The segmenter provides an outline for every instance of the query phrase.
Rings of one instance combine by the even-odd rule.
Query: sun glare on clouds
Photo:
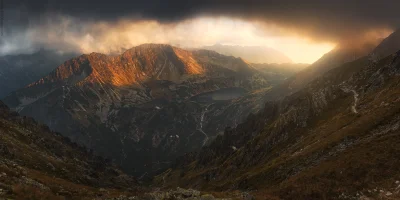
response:
[[[224,17],[199,17],[182,21],[175,23],[167,24],[152,20],[144,20],[138,21],[122,20],[115,23],[106,22],[84,23],[76,23],[77,19],[69,17],[62,17],[53,22],[44,25],[34,31],[29,32],[28,36],[31,41],[63,51],[69,51],[73,50],[85,53],[97,52],[104,53],[119,53],[125,49],[145,43],[164,43],[186,48],[199,48],[216,44],[238,45],[245,46],[263,46],[273,48],[285,54],[296,63],[311,63],[315,61],[334,47],[334,44],[326,43],[318,43],[299,36],[295,36],[288,34],[268,34],[267,30],[260,34],[261,30],[266,28],[254,22]]]
[[[177,24],[169,25],[160,24],[154,21],[135,23],[129,25],[119,26],[113,36],[120,38],[121,34],[125,36],[121,38],[127,38],[129,44],[133,44],[137,45],[141,43],[167,43],[187,48],[200,48],[203,46],[213,45],[217,43],[230,45],[253,46],[264,46],[276,49],[284,53],[295,62],[300,63],[312,63],[321,57],[321,56],[334,48],[334,44],[326,43],[319,43],[303,38],[292,36],[262,35],[258,33],[260,27],[255,23],[248,22],[237,19],[231,19],[223,17],[217,18],[212,18],[204,17],[183,21]],[[120,33],[119,29],[124,29]]]

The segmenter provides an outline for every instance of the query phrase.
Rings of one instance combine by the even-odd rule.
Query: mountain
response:
[[[346,63],[371,54],[370,52],[377,46],[380,39],[372,42],[367,42],[361,45],[356,46],[346,45],[340,45],[330,52],[326,54],[317,61],[311,65],[285,63],[281,64],[253,64],[251,65],[269,79],[269,81],[275,83],[271,87],[254,92],[250,95],[247,95],[226,106],[226,110],[238,110],[237,115],[232,119],[236,119],[234,124],[223,124],[229,127],[235,127],[241,122],[245,120],[247,116],[255,113],[264,107],[265,102],[270,101],[279,100],[300,90],[308,85],[309,83],[318,78],[328,71],[338,67]],[[233,115],[227,115],[231,117]]]
[[[225,127],[237,125],[251,113],[261,109],[259,102],[265,100],[261,94],[280,82],[280,80],[269,81],[269,76],[262,74],[250,64],[239,58],[222,55],[212,51],[204,50],[188,51],[167,45],[153,44],[145,44],[130,49],[121,55],[111,56],[95,53],[82,55],[65,62],[46,76],[7,96],[3,101],[9,106],[23,115],[32,117],[74,141],[94,150],[97,154],[112,159],[123,168],[125,172],[136,175],[141,180],[169,166],[170,162],[185,153],[197,150],[208,144],[218,134],[223,132]]]
[[[42,49],[32,54],[11,55],[1,56],[0,59],[0,98],[4,97],[10,93],[27,85],[28,84],[33,82],[44,76],[53,70],[57,66],[61,64],[66,60],[76,56],[74,53],[65,53],[61,54],[54,51]]]
[[[202,47],[202,49],[210,50],[215,51],[221,54],[227,55],[229,56],[240,57],[251,63],[292,63],[292,60],[282,53],[277,50],[271,48],[259,46],[236,46],[216,44],[215,45]]]
[[[0,198],[11,199],[61,199],[75,197],[80,199],[85,198],[106,197],[110,192],[129,193],[134,195],[138,188],[137,183],[132,177],[126,175],[108,160],[95,156],[84,148],[79,146],[57,133],[50,131],[48,127],[38,123],[31,118],[20,116],[11,110],[0,101]]]
[[[311,82],[321,76],[325,73],[344,64],[348,62],[354,61],[371,53],[377,46],[381,40],[380,39],[376,40],[370,41],[364,43],[360,45],[351,45],[343,44],[339,45],[331,51],[327,53],[314,63],[300,71],[286,80],[282,83],[268,92],[269,99],[278,99],[291,94],[295,93],[305,87]],[[387,54],[387,56],[391,54]]]
[[[397,167],[400,163],[400,149],[398,144],[400,140],[400,98],[400,51],[377,61],[371,60],[369,56],[365,56],[337,67],[320,76],[300,90],[280,100],[267,102],[261,112],[251,116],[243,123],[220,134],[210,145],[202,149],[199,153],[188,153],[174,164],[172,168],[156,177],[158,183],[166,187],[181,185],[212,191],[229,191],[240,190],[249,191],[258,199],[398,199],[400,191],[400,172]]]
[[[398,48],[400,45],[400,30],[398,30],[394,32],[386,38],[372,51],[371,56],[374,59],[378,60],[396,52],[397,52]]]
[[[394,32],[386,38],[382,40],[383,39],[370,40],[361,44],[354,45],[350,42],[341,44],[331,51],[326,54],[321,58],[317,61],[311,65],[290,78],[278,87],[276,87],[274,92],[279,91],[280,95],[285,94],[289,94],[294,93],[306,86],[308,83],[332,69],[340,66],[345,63],[356,60],[360,58],[365,56],[369,56],[369,59],[375,60],[379,60],[397,52],[400,48],[400,30]]]

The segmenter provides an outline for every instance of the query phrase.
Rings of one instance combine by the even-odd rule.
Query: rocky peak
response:
[[[118,56],[109,56],[98,53],[85,54],[73,59],[67,61],[52,72],[47,76],[28,86],[57,82],[70,84],[71,85],[79,83],[80,85],[91,84],[107,84],[119,86],[138,84],[148,79],[157,79],[175,81],[179,81],[180,77],[185,74],[200,74],[204,72],[203,68],[196,60],[191,52],[164,44],[144,44],[130,49]]]

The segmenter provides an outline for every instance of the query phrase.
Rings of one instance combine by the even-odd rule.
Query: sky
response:
[[[400,1],[390,0],[334,0],[211,0],[115,0],[111,1],[77,0],[4,0],[4,34],[0,40],[0,55],[11,54],[28,53],[40,48],[48,48],[62,51],[114,53],[144,43],[166,43],[183,47],[197,47],[212,45],[218,43],[223,44],[249,46],[266,46],[281,51],[295,62],[312,63],[324,54],[339,45],[357,46],[369,40],[384,37],[399,27],[400,19],[397,9],[400,5]]]

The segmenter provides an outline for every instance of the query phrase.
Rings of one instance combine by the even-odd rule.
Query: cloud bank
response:
[[[400,1],[390,0],[337,0],[333,1],[327,0],[196,0],[115,0],[111,1],[79,0],[14,0],[5,2],[5,34],[0,43],[0,54],[12,53],[31,50],[43,46],[49,48],[76,51],[77,49],[84,52],[91,51],[111,52],[130,47],[137,44],[149,42],[166,43],[197,46],[223,39],[219,34],[225,34],[226,42],[235,40],[240,42],[243,32],[236,34],[231,29],[229,34],[217,32],[223,30],[216,30],[213,34],[196,30],[205,26],[192,26],[194,20],[201,18],[217,18],[221,16],[255,24],[257,29],[252,31],[262,37],[298,36],[315,42],[346,43],[356,43],[372,37],[383,37],[400,26],[400,17],[398,11]],[[237,24],[237,30],[241,29],[244,24]],[[206,30],[213,32],[211,28]]]

